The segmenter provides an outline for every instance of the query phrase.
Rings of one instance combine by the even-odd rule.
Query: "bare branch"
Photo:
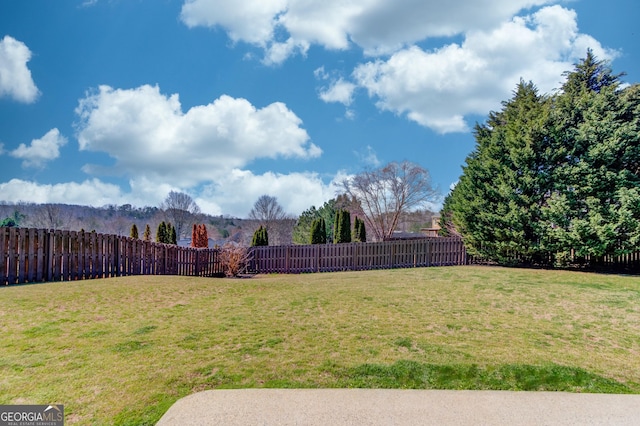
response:
[[[372,230],[376,240],[385,240],[392,236],[402,215],[431,201],[437,195],[437,191],[432,187],[429,172],[420,166],[411,162],[405,161],[401,163],[393,162],[381,168],[361,173],[343,181],[342,186],[346,193],[360,201],[367,225],[367,229]]]
[[[269,231],[274,226],[277,221],[287,218],[287,215],[284,210],[275,197],[267,195],[262,195],[255,203],[249,214],[249,218],[257,221]]]
[[[171,191],[159,208],[165,210],[167,217],[175,228],[178,238],[184,237],[184,233],[190,227],[193,216],[200,213],[200,208],[188,194],[179,192]]]

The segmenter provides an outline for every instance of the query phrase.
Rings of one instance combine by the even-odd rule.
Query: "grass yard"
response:
[[[545,390],[588,392],[640,393],[640,278],[570,272],[468,266],[361,272],[259,276],[249,279],[224,279],[148,276],[0,288],[0,404],[64,404],[67,424],[154,424],[177,398],[205,389],[253,387],[356,387]]]

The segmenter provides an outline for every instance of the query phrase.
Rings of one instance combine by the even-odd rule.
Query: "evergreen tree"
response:
[[[200,239],[201,243],[201,247],[206,248],[210,247],[209,246],[209,240],[207,228],[205,224],[202,224],[201,226]]]
[[[341,238],[342,242],[348,243],[351,242],[351,221],[350,212],[346,210],[345,210],[342,216],[341,221],[342,219],[341,230]]]
[[[169,222],[167,222],[166,225],[166,230],[165,237],[163,243],[168,244],[172,244],[172,233],[173,225]]]
[[[192,225],[191,242],[191,247],[195,247],[194,248],[198,247],[199,242],[198,235],[198,227],[195,223]]]
[[[566,263],[574,253],[580,258],[600,258],[606,255],[625,254],[640,248],[640,87],[636,85],[620,89],[619,75],[613,75],[606,63],[597,60],[589,51],[587,58],[575,66],[574,71],[566,74],[567,80],[560,93],[550,97],[540,96],[532,83],[520,82],[510,100],[503,103],[502,111],[490,113],[486,123],[475,127],[476,148],[467,159],[459,183],[445,200],[440,222],[447,233],[461,233],[470,253],[501,263]]]
[[[328,240],[328,234],[326,221],[324,217],[320,217],[319,220],[319,242],[322,244],[326,244]]]
[[[20,227],[20,224],[22,220],[26,218],[26,215],[22,214],[18,210],[14,210],[14,213],[0,222],[0,227]]]
[[[163,220],[158,226],[158,228],[156,234],[156,242],[161,243],[165,243],[167,238],[167,226],[166,224]]]
[[[617,88],[620,84],[620,79],[626,73],[614,74],[607,61],[598,60],[591,49],[588,49],[586,57],[578,63],[574,64],[574,70],[565,72],[563,75],[567,77],[566,81],[562,87],[563,93],[573,97],[580,94],[589,92],[598,93],[604,88],[609,87]]]
[[[134,239],[139,239],[138,230],[136,224],[134,223],[131,228],[130,233],[130,237]]]
[[[327,240],[326,227],[325,219],[321,217],[314,220],[311,227],[311,244],[326,244]]]
[[[359,230],[359,223],[360,219],[356,216],[354,219],[353,224],[352,234],[351,238],[353,242],[359,242],[357,235]]]
[[[341,209],[336,211],[335,216],[334,222],[333,241],[334,244],[339,242],[339,237],[341,234],[341,223],[342,225],[341,219],[343,210]]]
[[[555,182],[548,201],[543,209],[546,228],[544,242],[549,251],[555,254],[558,263],[567,263],[574,254],[578,261],[588,257],[597,259],[607,255],[627,254],[640,248],[640,236],[637,222],[640,217],[640,136],[640,88],[637,84],[620,90],[619,77],[624,74],[613,75],[606,62],[598,60],[589,52],[585,60],[575,66],[575,70],[569,74],[561,95],[557,96],[552,113],[554,134],[564,135],[559,149],[566,160],[558,165],[555,175]]]
[[[192,237],[191,246],[198,248],[208,248],[208,232],[205,224],[198,225],[194,224],[192,230]]]
[[[334,235],[334,243],[347,243],[351,242],[351,227],[350,212],[346,210],[338,210],[335,221],[336,225],[336,229]]]
[[[150,227],[147,223],[145,229],[143,236],[143,240],[146,241],[151,241],[151,232]]]
[[[354,227],[352,240],[356,242],[366,242],[366,231],[365,224],[364,220],[356,216],[354,220]]]
[[[320,216],[318,211],[313,205],[312,207],[302,212],[297,221],[292,232],[292,239],[295,244],[307,244],[312,239],[313,233],[313,226],[315,222]]]
[[[309,209],[305,210],[300,216],[294,228],[292,237],[295,244],[308,244],[311,238],[311,228],[313,221],[320,218],[324,219],[325,223],[327,240],[332,242],[333,238],[333,230],[336,211],[336,199],[332,199],[324,203],[323,206],[317,209],[313,206]]]
[[[18,225],[16,221],[12,218],[7,217],[1,222],[0,223],[0,227],[18,227]]]
[[[170,234],[168,240],[168,244],[178,245],[177,244],[177,234],[176,229],[174,226],[170,226]]]
[[[266,228],[262,226],[260,226],[254,233],[252,241],[251,246],[267,246],[269,245],[268,240],[268,233]]]

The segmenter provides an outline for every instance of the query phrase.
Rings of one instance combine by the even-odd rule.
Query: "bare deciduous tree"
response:
[[[249,218],[257,221],[269,231],[273,228],[274,224],[278,221],[287,218],[287,215],[284,210],[275,197],[267,195],[263,195],[258,198],[249,214]]]
[[[31,226],[34,226],[39,228],[54,229],[64,229],[66,224],[66,218],[62,213],[60,205],[48,203],[38,206],[33,215],[31,216],[30,221]]]
[[[295,221],[287,215],[283,208],[278,202],[276,197],[267,195],[263,195],[258,198],[249,214],[249,219],[256,221],[257,226],[264,226],[267,230],[272,245],[276,245],[287,244],[291,242],[291,238],[292,231]]]
[[[401,163],[392,162],[381,168],[363,172],[343,181],[342,186],[346,193],[359,201],[367,224],[367,230],[371,232],[378,241],[390,238],[395,230],[402,215],[434,199],[438,192],[432,187],[429,172],[422,167],[414,163],[405,161]]]
[[[177,237],[181,238],[187,229],[187,225],[191,225],[190,221],[192,220],[193,216],[200,213],[200,209],[191,196],[185,193],[173,191],[171,191],[167,196],[164,202],[161,204],[160,208],[164,210],[167,217],[172,224],[176,228]]]

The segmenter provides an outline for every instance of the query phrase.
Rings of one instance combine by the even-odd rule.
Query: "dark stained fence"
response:
[[[539,255],[534,260],[530,257],[526,257],[516,252],[504,254],[502,256],[502,263],[487,259],[481,256],[468,255],[468,263],[479,265],[496,265],[500,264],[508,266],[523,267],[531,267],[554,268],[570,270],[580,270],[596,272],[623,273],[636,274],[640,274],[640,251],[633,252],[617,255],[608,255],[599,257],[593,256],[589,256],[579,257],[573,249],[563,263],[555,264],[553,252],[545,255]]]
[[[212,249],[200,249],[161,244],[113,235],[71,231],[2,227],[0,231],[0,285],[54,281],[65,281],[137,275],[223,276],[223,271],[219,259],[219,251]]]
[[[459,265],[463,265],[467,263],[466,251],[460,238],[425,238],[412,240],[389,241],[373,243],[356,243],[254,247],[250,269],[258,273],[295,273],[402,268]]]

